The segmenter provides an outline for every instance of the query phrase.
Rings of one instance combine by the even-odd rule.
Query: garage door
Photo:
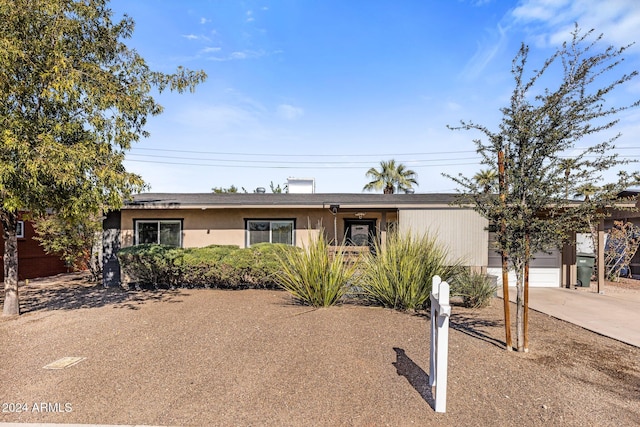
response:
[[[561,251],[556,249],[548,253],[536,253],[530,264],[529,283],[530,287],[561,287]],[[498,276],[498,284],[502,286],[502,281],[501,258],[500,254],[491,248],[491,242],[495,241],[495,234],[490,232],[489,239],[490,244],[488,258],[488,265],[487,274]],[[510,271],[508,280],[510,286],[515,286],[516,282],[515,272]]]

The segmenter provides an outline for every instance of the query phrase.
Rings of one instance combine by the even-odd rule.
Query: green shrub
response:
[[[126,277],[132,282],[138,284],[150,284],[154,286],[163,285],[175,286],[182,281],[183,261],[183,252],[181,249],[163,245],[151,244],[144,244],[121,249],[117,255],[122,269]]]
[[[118,255],[124,272],[133,282],[157,285],[164,284],[198,287],[211,287],[227,289],[254,288],[278,288],[275,275],[280,269],[279,254],[300,249],[287,245],[263,243],[247,248],[229,245],[213,245],[201,248],[172,248],[159,245],[139,245],[122,249]]]
[[[225,278],[227,275],[222,273],[221,268],[222,260],[234,252],[240,249],[236,246],[219,246],[213,245],[202,248],[192,248],[184,249],[183,274],[182,273],[183,284],[198,287],[225,287]]]
[[[468,269],[464,269],[455,276],[451,281],[451,295],[462,297],[464,307],[479,308],[486,307],[490,302],[496,291],[496,286],[488,275],[470,271]]]
[[[284,251],[300,250],[288,245],[279,244],[261,243],[248,248],[242,248],[227,246],[212,246],[204,248],[198,248],[188,249],[185,255],[185,269],[184,278],[186,283],[192,286],[200,286],[230,289],[255,288],[278,288],[275,277],[280,268],[279,259],[279,254]]]
[[[261,243],[252,246],[249,250],[252,255],[252,264],[249,270],[246,278],[253,288],[279,288],[277,277],[278,273],[281,269],[280,259],[282,254],[299,252],[301,249],[290,245],[282,244]]]
[[[362,261],[361,288],[362,296],[371,302],[386,307],[402,310],[412,309],[416,310],[426,308],[429,304],[433,276],[438,275],[445,280],[453,275],[458,267],[449,263],[446,249],[437,243],[436,239],[425,234],[421,237],[415,237],[408,233],[404,234],[394,233],[389,236],[384,247],[376,245],[375,254],[366,254]]]
[[[276,274],[277,282],[284,289],[300,302],[316,307],[326,307],[336,304],[346,292],[352,281],[356,270],[356,265],[344,263],[342,251],[338,251],[334,254],[330,254],[328,245],[321,229],[319,236],[311,241],[310,245],[302,250],[280,250],[280,271]]]

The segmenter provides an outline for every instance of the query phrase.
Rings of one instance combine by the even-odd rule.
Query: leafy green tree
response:
[[[610,77],[622,60],[622,55],[626,48],[600,47],[601,37],[593,37],[593,30],[583,33],[576,24],[570,41],[565,43],[535,71],[528,72],[527,63],[529,48],[523,44],[513,62],[512,73],[516,82],[509,106],[502,108],[503,118],[496,132],[481,125],[465,121],[456,129],[479,130],[488,141],[475,141],[484,164],[494,167],[500,158],[505,158],[499,165],[500,197],[486,197],[473,180],[461,175],[451,178],[463,188],[463,200],[475,202],[475,209],[497,227],[498,246],[516,273],[517,303],[516,326],[518,351],[528,351],[527,319],[528,279],[529,262],[536,252],[559,246],[568,236],[570,231],[585,227],[584,218],[603,215],[606,206],[615,205],[618,192],[634,183],[633,175],[620,171],[618,182],[599,185],[599,195],[579,203],[568,201],[566,195],[585,184],[602,182],[602,172],[627,162],[612,153],[614,137],[583,149],[575,147],[579,143],[581,147],[602,131],[612,128],[618,121],[616,114],[639,104],[605,107],[607,99],[614,89],[636,77],[637,72]],[[554,88],[541,90],[538,86],[543,75],[553,66],[561,67],[562,77]],[[573,160],[571,173],[567,174],[567,162],[563,161],[570,149]],[[510,339],[507,331],[507,347],[511,349]]]
[[[405,165],[400,163],[396,164],[396,160],[392,159],[388,161],[381,161],[379,170],[373,167],[366,172],[366,176],[372,180],[363,187],[363,191],[376,191],[383,190],[384,194],[392,194],[398,191],[405,191],[413,188],[413,185],[418,185],[417,178],[417,174],[414,170],[407,169]]]
[[[47,253],[59,255],[67,265],[71,266],[76,270],[82,270],[89,269],[93,280],[99,280],[101,272],[99,256],[100,252],[99,247],[101,243],[102,221],[100,217],[89,215],[77,215],[72,217],[56,214],[40,217],[35,224],[36,238]]]
[[[48,208],[66,217],[81,215],[102,215],[103,210],[116,209],[133,193],[145,187],[141,177],[125,170],[123,163],[125,152],[142,136],[148,136],[144,129],[148,116],[161,114],[162,108],[151,95],[152,91],[193,89],[206,78],[205,72],[193,72],[179,67],[174,75],[153,71],[136,51],[127,47],[123,40],[131,37],[135,22],[128,16],[114,23],[107,0],[0,0],[0,150],[0,216],[5,244],[5,284],[4,315],[19,315],[16,224],[18,211],[28,211],[34,218],[45,214]]]

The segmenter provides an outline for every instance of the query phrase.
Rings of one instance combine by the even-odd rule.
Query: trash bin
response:
[[[586,287],[590,286],[591,277],[593,273],[595,262],[595,255],[588,253],[577,253],[577,276],[578,282],[577,286]]]

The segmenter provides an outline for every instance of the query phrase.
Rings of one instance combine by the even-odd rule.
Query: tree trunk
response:
[[[506,347],[508,351],[512,351],[513,348],[511,335],[510,302],[509,298],[508,277],[508,259],[505,251],[502,251],[502,273],[503,295],[503,305],[505,324],[505,341]]]
[[[530,237],[527,233],[525,239],[525,254],[524,277],[524,284],[523,317],[523,351],[528,353],[528,331],[529,291],[529,279],[530,257]]]
[[[525,312],[524,307],[524,267],[520,262],[519,265],[515,266],[516,272],[516,294],[517,292],[516,301],[516,343],[517,351],[521,352],[525,352],[524,337]]]
[[[508,352],[513,350],[511,334],[510,307],[508,280],[508,255],[504,249],[501,251],[502,271],[503,297],[503,304],[505,324],[505,342]],[[506,182],[504,164],[504,153],[502,150],[498,152],[498,174],[500,201],[502,206],[505,207],[506,193]],[[503,217],[500,224],[501,234],[502,239],[506,234],[506,223]],[[500,245],[504,248],[504,245]]]
[[[18,287],[18,257],[17,236],[16,232],[17,224],[17,218],[16,214],[3,212],[1,220],[3,229],[4,245],[4,254],[3,258],[4,266],[4,283],[5,293],[3,311],[3,316],[11,316],[20,314],[19,308]]]

